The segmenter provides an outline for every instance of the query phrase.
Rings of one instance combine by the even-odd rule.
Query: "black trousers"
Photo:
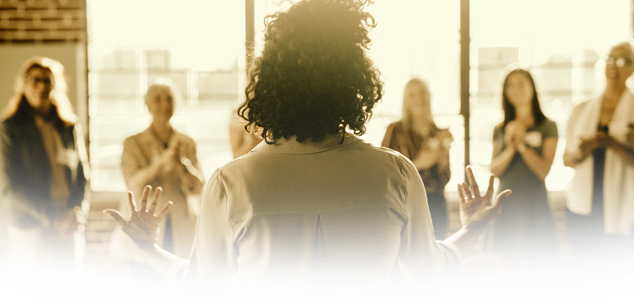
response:
[[[574,270],[576,295],[576,299],[634,299],[634,278],[632,272],[632,260],[634,260],[634,236],[631,230],[629,236],[606,235],[604,227],[604,214],[603,183],[605,172],[605,159],[606,151],[603,147],[592,151],[594,159],[592,187],[592,212],[588,215],[578,215],[566,209],[566,214],[568,225],[568,236],[570,240],[571,249],[570,254]],[[599,130],[607,131],[607,127],[600,127]]]
[[[434,235],[437,240],[444,240],[447,233],[447,224],[448,220],[447,213],[447,202],[444,195],[440,193],[427,193],[427,201],[429,205],[429,211],[431,215],[431,220],[434,227]],[[431,299],[431,289],[424,290],[420,290],[416,288],[410,283],[405,292],[405,300],[422,300]]]
[[[158,299],[166,299],[173,300],[172,291],[168,283],[155,272],[150,265],[140,264],[134,262],[130,262],[132,269],[132,275],[134,278],[134,286],[136,290],[137,299],[141,300]],[[165,240],[162,248],[172,253],[173,246],[172,237],[172,224],[169,216],[167,216],[165,227]]]
[[[598,224],[594,215],[579,215],[566,210],[566,214],[568,226],[568,235],[572,247],[571,252],[572,265],[574,269],[575,279],[576,299],[634,299],[634,276],[632,272],[632,263],[634,259],[634,239],[631,233],[629,237],[622,236],[606,235],[603,229],[603,223]]]

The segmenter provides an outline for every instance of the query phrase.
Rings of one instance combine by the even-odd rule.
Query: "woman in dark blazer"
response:
[[[16,92],[3,112],[0,127],[0,195],[6,202],[8,209],[8,260],[15,274],[41,275],[47,272],[58,275],[60,270],[70,272],[74,269],[75,249],[73,233],[77,231],[82,220],[80,208],[85,197],[87,167],[85,146],[80,128],[66,93],[66,83],[61,63],[50,58],[34,57],[25,62],[16,79]]]

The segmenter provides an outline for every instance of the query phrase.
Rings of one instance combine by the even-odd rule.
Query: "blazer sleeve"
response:
[[[197,158],[197,149],[196,142],[190,138],[187,138],[187,143],[184,155],[190,161],[191,165],[186,164],[185,166],[187,171],[188,172],[198,179],[198,180],[194,182],[193,186],[186,187],[187,193],[195,194],[199,194],[205,184],[205,178],[202,172],[199,162]]]
[[[406,203],[408,219],[401,233],[401,242],[398,261],[401,271],[406,278],[416,283],[432,283],[437,282],[450,273],[460,268],[462,255],[456,244],[436,240],[424,186],[413,163],[402,158],[402,171],[407,181]]]
[[[82,206],[83,201],[88,201],[88,197],[86,197],[86,190],[89,186],[90,165],[88,160],[86,146],[82,129],[80,125],[76,124],[71,129],[71,133],[73,137],[73,145],[78,157],[78,163],[75,170],[71,170],[71,182],[72,192],[66,207],[71,208],[77,206]]]
[[[141,157],[142,155],[136,141],[135,142],[134,136],[127,138],[124,142],[123,146],[123,150],[121,160],[121,167],[127,188],[135,193],[140,193],[144,185],[148,183],[145,182],[138,182],[138,180],[134,180],[134,175],[139,172],[142,167],[141,162]]]
[[[11,206],[37,220],[46,227],[50,227],[57,212],[48,199],[44,199],[35,193],[25,185],[27,176],[26,171],[20,162],[19,151],[16,146],[18,131],[12,130],[13,126],[5,121],[0,124],[0,145],[1,149],[0,170],[0,181],[2,185],[2,194],[9,202]]]
[[[233,225],[228,214],[228,199],[220,181],[219,169],[215,171],[204,190],[200,216],[196,228],[196,235],[189,260],[183,260],[173,263],[167,273],[167,281],[172,288],[172,295],[177,299],[218,299],[226,287],[238,273],[238,250],[235,244],[238,236],[234,236]]]

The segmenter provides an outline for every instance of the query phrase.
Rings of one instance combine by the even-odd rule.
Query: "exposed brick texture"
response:
[[[80,296],[84,299],[97,298],[134,298],[134,280],[130,272],[130,267],[127,263],[111,258],[108,254],[108,245],[112,231],[116,225],[111,218],[101,212],[104,208],[118,207],[118,202],[101,202],[91,205],[86,234],[86,251]],[[502,299],[502,268],[499,256],[482,253],[482,237],[465,261],[464,274],[456,279],[444,289],[433,294],[435,299]],[[556,221],[560,247],[562,254],[562,263],[546,265],[542,269],[543,294],[545,299],[571,299],[574,292],[574,281],[570,264],[570,246],[566,232],[564,201],[559,200],[554,202]],[[6,250],[0,250],[0,299],[19,298],[19,287],[12,276],[10,268],[6,260]],[[457,202],[449,202],[450,216],[449,230],[450,234],[456,231],[460,226]]]
[[[0,0],[0,43],[15,42],[49,42],[72,41],[86,41],[86,0]]]

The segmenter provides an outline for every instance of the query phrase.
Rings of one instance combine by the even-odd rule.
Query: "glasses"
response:
[[[39,85],[37,84],[42,83],[47,86],[51,86],[54,84],[54,80],[52,78],[46,77],[32,77],[27,74],[24,74],[24,80],[30,82],[34,85]]]
[[[614,57],[610,56],[605,59],[606,63],[607,64],[611,65],[613,64],[620,68],[624,67],[626,64],[630,65],[633,63],[632,62],[629,58],[623,57]]]

